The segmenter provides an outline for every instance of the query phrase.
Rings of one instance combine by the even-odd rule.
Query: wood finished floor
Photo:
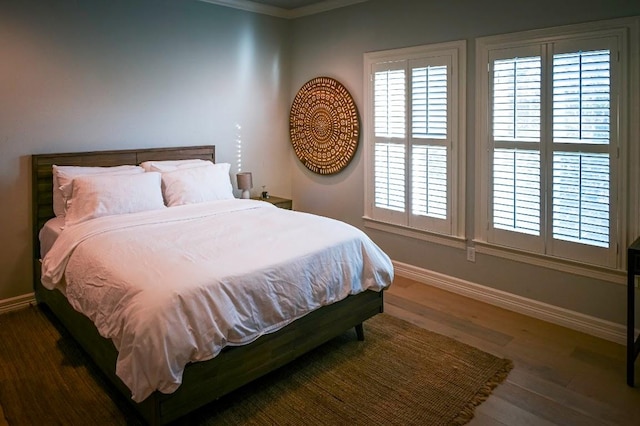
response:
[[[640,386],[632,389],[626,385],[625,354],[624,346],[480,302],[402,277],[397,277],[385,297],[385,312],[427,329],[446,335],[495,355],[513,360],[515,365],[509,376],[477,410],[470,426],[503,425],[513,426],[534,425],[640,425]],[[636,364],[636,383],[640,383],[640,359]]]

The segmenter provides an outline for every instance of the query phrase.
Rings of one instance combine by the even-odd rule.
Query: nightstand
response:
[[[273,196],[268,197],[270,198],[252,197],[252,199],[257,200],[268,202],[276,206],[277,207],[284,209],[292,210],[292,201],[293,200],[284,198]]]

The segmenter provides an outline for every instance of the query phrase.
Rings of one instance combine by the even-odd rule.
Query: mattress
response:
[[[73,307],[91,319],[103,337],[112,339],[119,353],[115,372],[131,390],[134,401],[142,401],[155,390],[171,394],[180,384],[186,363],[212,359],[225,347],[247,344],[265,334],[273,332],[314,310],[366,290],[382,291],[392,283],[393,268],[389,257],[359,229],[332,219],[278,208],[260,201],[234,199],[203,203],[90,220],[64,230],[43,259],[42,280],[44,286],[53,289],[65,283],[66,296]]]

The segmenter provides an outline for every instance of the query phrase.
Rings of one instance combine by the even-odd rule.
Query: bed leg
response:
[[[360,341],[364,341],[364,330],[363,325],[362,323],[355,325],[355,329],[357,336],[357,340]]]

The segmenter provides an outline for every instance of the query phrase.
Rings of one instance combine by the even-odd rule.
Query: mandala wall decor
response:
[[[304,84],[295,96],[290,113],[290,136],[295,153],[302,163],[310,170],[316,173],[324,175],[337,173],[347,166],[356,152],[360,134],[358,114],[356,106],[348,90],[336,80],[328,77],[317,77]]]

